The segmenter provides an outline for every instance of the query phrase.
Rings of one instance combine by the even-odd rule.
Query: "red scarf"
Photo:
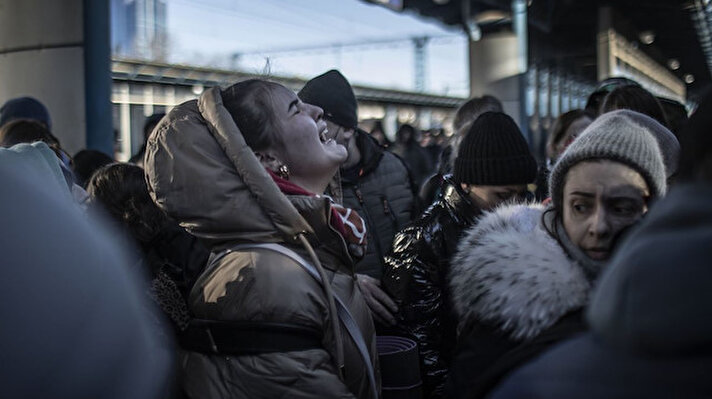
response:
[[[363,247],[358,252],[365,253],[365,247],[367,242],[366,227],[364,222],[357,212],[349,208],[346,208],[331,201],[331,213],[330,224],[345,240],[352,251],[352,245]],[[273,172],[268,169],[266,169],[283,194],[288,195],[294,195],[314,196],[316,195],[291,182],[278,176]]]

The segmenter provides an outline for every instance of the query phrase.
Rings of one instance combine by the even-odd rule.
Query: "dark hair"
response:
[[[383,125],[381,120],[376,120],[373,125],[369,133],[372,137],[376,138],[380,145],[387,147],[393,144],[386,135],[384,130]],[[373,137],[377,131],[381,132],[379,138]]]
[[[417,137],[418,133],[412,125],[408,124],[404,124],[399,127],[396,133],[396,138],[399,143],[409,144],[417,142]]]
[[[146,118],[143,126],[144,144],[148,139],[153,130],[158,124],[162,118],[167,114],[164,113],[155,113]]]
[[[678,138],[685,124],[688,120],[687,110],[683,104],[674,100],[661,97],[657,97],[669,126],[670,131]]]
[[[466,126],[471,124],[482,114],[486,112],[503,112],[503,107],[500,101],[496,97],[489,95],[484,95],[481,97],[473,97],[460,106],[456,112],[453,122],[453,127],[456,134],[457,134]]]
[[[0,147],[10,147],[22,143],[31,143],[40,141],[46,143],[60,159],[64,162],[65,158],[71,161],[69,155],[62,149],[58,140],[49,130],[44,123],[35,120],[27,119],[16,119],[7,123],[0,128]]]
[[[112,158],[102,152],[94,150],[81,150],[72,157],[72,169],[79,185],[85,188],[94,172],[104,166],[115,162]]]
[[[600,112],[601,105],[605,97],[609,93],[601,90],[598,90],[591,93],[588,98],[585,106],[584,111],[587,115],[593,119],[599,116]]]
[[[87,189],[93,203],[99,202],[112,218],[126,229],[131,236],[142,246],[149,244],[165,226],[169,219],[155,204],[150,197],[142,168],[132,164],[114,163],[103,167],[96,172],[90,180]]]
[[[616,88],[605,97],[601,106],[601,114],[620,109],[628,109],[650,116],[664,126],[668,127],[662,108],[658,100],[648,90],[636,85],[629,85]]]
[[[680,143],[681,147],[680,160],[678,171],[678,177],[682,180],[694,181],[695,180],[701,180],[712,184],[712,134],[709,133],[712,129],[712,89],[708,89],[705,95],[703,95],[698,107],[692,115],[680,135]]]
[[[551,131],[547,139],[546,149],[548,157],[553,160],[555,148],[561,140],[565,139],[565,133],[574,122],[582,118],[590,116],[583,110],[579,109],[574,109],[562,114],[557,118],[552,126]]]
[[[26,119],[16,119],[4,125],[0,128],[0,146],[9,147],[21,143],[30,143],[40,141],[47,143],[50,146],[57,146],[60,144],[43,123],[34,120]]]
[[[255,151],[261,151],[275,145],[281,145],[282,143],[275,129],[275,117],[272,95],[273,90],[283,86],[274,82],[258,79],[250,79],[235,84],[221,91],[224,106],[232,117],[248,145]]]
[[[600,111],[605,96],[618,88],[625,86],[640,86],[639,82],[623,77],[610,77],[598,83],[594,91],[588,97],[584,110],[592,119],[594,119],[604,112]]]

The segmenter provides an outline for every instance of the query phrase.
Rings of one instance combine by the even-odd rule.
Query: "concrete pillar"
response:
[[[395,141],[395,137],[398,126],[398,111],[396,107],[392,105],[388,105],[385,111],[385,115],[382,123],[386,137],[391,141]]]
[[[111,128],[109,51],[108,34],[108,0],[0,0],[0,104],[14,97],[28,95],[36,98],[46,105],[51,115],[53,132],[68,152],[73,153],[88,146],[112,154],[113,133]],[[99,134],[100,140],[88,140],[87,124],[91,122],[93,134]],[[103,29],[107,32],[104,37],[99,34]],[[105,70],[95,68],[103,63]],[[87,36],[87,30],[94,33]],[[93,107],[89,113],[87,106]]]
[[[121,142],[120,153],[117,154],[117,160],[122,161],[128,161],[133,153],[131,151],[132,147],[131,126],[130,99],[130,91],[128,83],[125,82],[120,84],[119,89],[120,97],[120,109],[119,113],[120,117],[120,132]]]
[[[432,128],[433,120],[432,109],[428,108],[422,108],[417,111],[418,113],[418,128],[421,130],[426,130]]]
[[[512,0],[513,26],[515,32],[507,32],[491,34],[478,41],[469,41],[470,87],[470,96],[480,96],[487,94],[494,95],[502,102],[505,112],[511,116],[519,125],[526,138],[530,140],[525,106],[526,84],[526,76],[528,61],[527,56],[528,48],[527,43],[526,0]]]
[[[517,121],[521,121],[520,108],[520,72],[517,57],[518,52],[516,35],[512,33],[490,34],[478,42],[469,42],[471,96],[480,96],[487,94],[496,96],[503,104],[505,112],[511,116]]]

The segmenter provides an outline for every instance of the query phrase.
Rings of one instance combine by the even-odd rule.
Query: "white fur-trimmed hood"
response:
[[[450,284],[454,306],[460,326],[475,321],[495,327],[515,340],[526,340],[534,337],[553,324],[567,313],[587,304],[591,286],[581,268],[567,256],[561,246],[543,227],[542,217],[545,207],[538,204],[526,205],[506,205],[482,216],[476,225],[467,232],[459,244],[457,252],[451,262]]]

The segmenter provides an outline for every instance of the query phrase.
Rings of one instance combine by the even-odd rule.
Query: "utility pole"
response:
[[[414,55],[415,77],[414,75],[415,90],[419,92],[424,92],[426,89],[426,46],[430,38],[430,37],[425,36],[423,37],[416,37],[412,39],[414,46]]]

